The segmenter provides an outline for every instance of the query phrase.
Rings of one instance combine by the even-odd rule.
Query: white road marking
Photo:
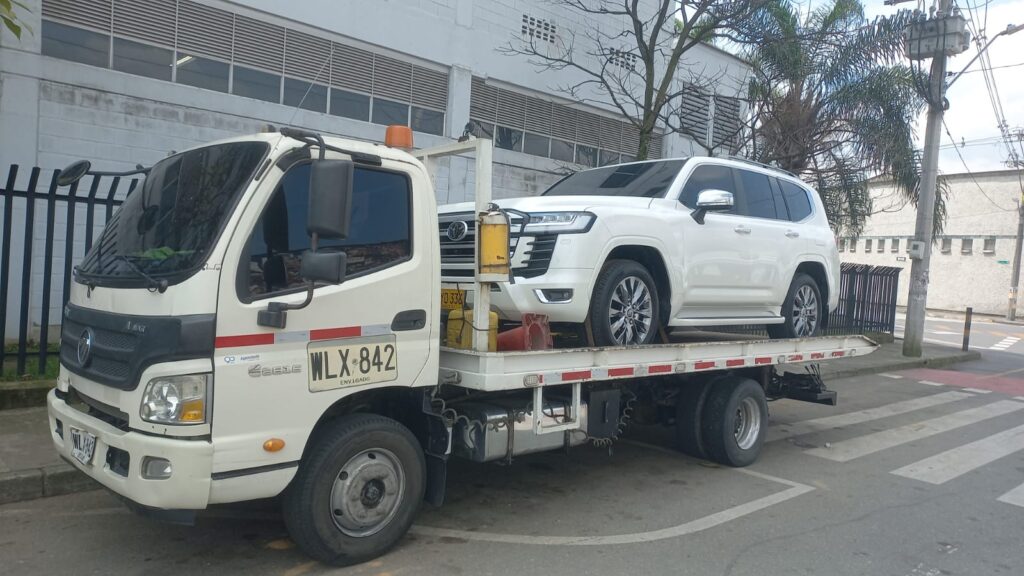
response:
[[[903,376],[895,374],[891,374],[883,373],[879,375],[881,376],[893,379],[900,379],[904,378]]]
[[[813,491],[814,487],[746,469],[730,469],[730,470],[788,486],[786,490],[748,502],[681,524],[667,528],[635,533],[604,536],[540,536],[471,531],[416,525],[411,527],[410,532],[429,536],[461,538],[465,540],[530,545],[565,546],[629,544],[655,541],[680,537],[709,529]],[[664,448],[626,440],[626,443],[678,456],[675,452]]]
[[[924,380],[920,380],[919,383],[922,384],[932,386],[944,386],[944,384],[942,383]]]
[[[1024,507],[1024,483],[1008,492],[997,498],[998,501],[1015,505],[1020,507]]]
[[[992,392],[991,390],[975,388],[965,387],[961,390],[978,394],[988,394]]]
[[[1015,399],[1016,400],[1024,401],[1024,396],[1018,396],[1013,398]]]
[[[989,348],[993,350],[1005,350],[1009,348],[1015,344],[1020,341],[1020,338],[1014,337],[1007,337],[1002,340]]]
[[[1024,403],[1010,400],[1001,400],[989,404],[916,423],[865,435],[848,440],[832,443],[831,448],[817,448],[805,451],[805,453],[834,461],[845,462],[890,448],[945,432],[1024,409]]]
[[[908,465],[892,471],[893,474],[937,485],[944,483],[994,461],[1024,449],[1024,424],[977,441],[969,443]]]
[[[931,330],[926,332],[936,335],[962,335],[962,333],[957,332],[945,331]]]
[[[853,425],[936,406],[972,397],[973,395],[958,391],[950,391],[927,396],[921,397],[863,410],[819,418],[791,424],[772,426],[769,430],[765,441],[769,442],[819,431]]]

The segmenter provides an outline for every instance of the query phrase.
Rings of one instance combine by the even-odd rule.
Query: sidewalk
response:
[[[94,489],[100,487],[59,458],[53,449],[45,407],[0,410],[0,505],[7,503]],[[894,371],[926,366],[936,368],[982,357],[978,352],[962,352],[958,349],[926,344],[923,358],[904,358],[901,353],[902,341],[883,345],[871,355],[834,360],[821,365],[822,376],[828,381],[832,379]],[[803,365],[781,365],[782,370],[803,372]]]

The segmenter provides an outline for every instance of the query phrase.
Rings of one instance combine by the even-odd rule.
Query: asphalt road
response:
[[[591,447],[521,458],[512,466],[460,464],[453,466],[447,506],[422,512],[413,531],[394,551],[379,560],[349,569],[330,569],[309,561],[291,544],[271,503],[208,511],[195,527],[170,526],[134,516],[103,491],[0,506],[0,573],[32,576],[56,574],[268,574],[290,576],[321,573],[390,576],[405,574],[613,574],[830,575],[912,576],[1024,574],[1024,372],[1001,376],[977,370],[918,370],[830,382],[841,395],[838,408],[783,401],[773,403],[769,442],[758,464],[743,470],[723,468],[681,456],[667,449],[668,439],[656,430],[639,430],[611,452]]]
[[[1003,374],[1024,377],[1024,324],[1006,324],[976,318],[972,322],[970,338],[970,349],[980,351],[985,355],[983,360],[959,365],[956,369],[961,371],[988,374]],[[925,325],[925,342],[960,347],[963,341],[964,319],[927,317]],[[905,318],[898,314],[896,322],[896,337],[902,337]]]

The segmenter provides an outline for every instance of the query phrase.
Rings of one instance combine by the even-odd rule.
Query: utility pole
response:
[[[908,56],[917,60],[932,58],[930,78],[927,88],[928,113],[922,162],[920,190],[914,240],[911,244],[910,254],[912,261],[903,351],[904,356],[921,357],[922,351],[930,261],[934,223],[934,210],[936,198],[937,170],[940,135],[944,111],[948,104],[945,99],[945,81],[947,56],[965,51],[969,40],[965,35],[966,23],[962,16],[952,14],[952,0],[940,0],[939,7],[933,18],[912,24],[907,32],[906,41]]]
[[[1009,294],[1008,309],[1006,317],[1008,321],[1016,321],[1017,298],[1019,286],[1021,266],[1022,250],[1022,244],[1024,244],[1024,189],[1023,187],[1018,203],[1018,225],[1016,235],[1016,242],[1012,265],[1011,284]],[[1018,170],[1024,171],[1024,166],[1019,166]]]

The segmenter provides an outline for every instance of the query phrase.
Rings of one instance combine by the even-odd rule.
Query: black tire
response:
[[[767,401],[763,390],[757,382],[746,378],[730,376],[715,381],[709,389],[703,410],[701,431],[703,444],[709,458],[721,464],[734,467],[744,467],[756,461],[763,447],[768,421]]]
[[[605,264],[600,273],[591,297],[589,317],[596,346],[644,345],[654,342],[661,327],[657,286],[649,271],[643,265],[631,260],[610,260]],[[626,325],[613,329],[612,316],[617,305],[613,299],[621,297],[617,292],[623,283],[628,281],[633,286],[633,280],[638,281],[647,295],[639,305],[634,307],[625,321]],[[645,333],[641,329],[648,319]],[[630,333],[630,327],[636,332]],[[621,337],[616,337],[617,331]]]
[[[782,315],[785,319],[785,323],[767,325],[767,330],[771,338],[803,338],[816,336],[820,332],[826,311],[821,296],[821,292],[815,280],[807,274],[797,273],[793,280],[781,308]],[[800,323],[801,318],[807,321],[807,315],[813,313],[813,326],[808,330],[805,325]],[[807,290],[813,296],[814,302],[805,306],[800,305],[806,301]]]
[[[705,379],[698,382],[690,382],[683,384],[680,388],[676,406],[675,435],[675,445],[680,452],[699,459],[706,459],[707,455],[702,438],[702,416],[710,381]]]
[[[366,561],[382,555],[397,543],[409,529],[423,500],[425,487],[425,459],[418,441],[406,427],[392,419],[373,414],[352,414],[338,419],[329,425],[306,456],[283,498],[283,517],[289,533],[298,546],[313,559],[333,566],[346,566]],[[346,506],[358,507],[378,515],[377,506],[384,505],[393,512],[366,531],[377,530],[364,536],[343,533],[342,522],[350,524],[360,522],[357,514],[341,515],[335,521],[335,512],[343,510],[331,499],[335,482],[351,479],[352,490],[357,490],[364,496],[360,503],[342,502]],[[388,482],[375,478],[382,466],[401,469],[401,483],[404,487],[394,499],[394,506],[388,505]],[[350,476],[344,469],[362,463]]]

